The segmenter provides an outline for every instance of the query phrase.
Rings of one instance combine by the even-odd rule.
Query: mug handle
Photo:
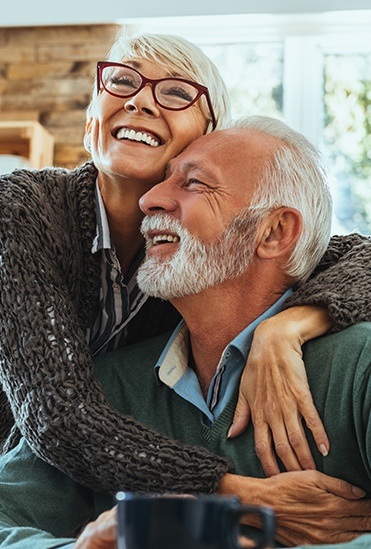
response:
[[[238,519],[244,515],[249,514],[258,515],[261,521],[262,527],[262,538],[254,547],[254,549],[266,549],[274,546],[274,539],[276,526],[276,522],[274,510],[268,507],[256,506],[246,506],[238,504],[236,506],[232,506],[231,511],[234,517]],[[230,539],[230,546],[234,549],[240,549],[242,548],[237,539]],[[239,525],[239,521],[236,525]]]

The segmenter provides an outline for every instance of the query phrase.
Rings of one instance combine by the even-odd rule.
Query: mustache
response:
[[[142,221],[140,229],[141,233],[147,240],[149,231],[168,231],[174,233],[180,237],[186,235],[190,234],[183,226],[179,220],[174,218],[168,214],[159,214],[159,213],[152,216],[145,216]]]

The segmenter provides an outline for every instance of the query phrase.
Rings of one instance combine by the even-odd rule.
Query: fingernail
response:
[[[321,454],[325,457],[328,455],[328,451],[325,445],[325,444],[321,443],[323,444],[320,444],[320,450]]]
[[[364,490],[358,487],[352,486],[352,493],[358,497],[358,496],[361,497],[365,495],[367,493]]]
[[[232,424],[228,431],[227,435],[227,439],[230,438],[230,437],[232,433],[233,427],[233,422]]]

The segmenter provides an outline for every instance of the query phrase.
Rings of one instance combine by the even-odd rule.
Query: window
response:
[[[179,34],[198,44],[215,62],[225,80],[231,96],[234,116],[261,113],[283,119],[291,126],[301,132],[324,151],[329,160],[334,178],[332,189],[334,204],[333,233],[357,231],[371,234],[371,10],[309,14],[214,16],[138,20],[134,23],[143,31]]]

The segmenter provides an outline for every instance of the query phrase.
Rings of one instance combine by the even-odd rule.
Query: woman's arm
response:
[[[331,238],[329,245],[322,259],[310,278],[307,282],[297,287],[295,292],[285,303],[286,308],[299,305],[317,305],[326,307],[333,322],[332,331],[339,331],[353,324],[365,321],[371,321],[371,237],[354,233],[343,236],[335,236]]]
[[[348,483],[317,472],[302,472],[300,473],[283,473],[271,479],[266,480],[230,475],[226,475],[221,480],[219,490],[220,495],[229,496],[238,496],[244,504],[269,506],[274,508],[277,519],[277,530],[276,539],[283,544],[293,546],[299,544],[337,543],[350,540],[368,531],[371,527],[371,502],[359,500],[364,493]],[[97,520],[88,524],[75,544],[74,549],[111,549],[115,547],[117,528],[117,507],[98,516]]]
[[[51,207],[29,187],[13,189],[10,181],[0,182],[0,244],[1,248],[0,285],[0,378],[9,399],[17,425],[35,453],[82,484],[113,493],[121,488],[136,491],[214,492],[222,474],[231,469],[229,462],[200,448],[186,447],[143,426],[129,417],[123,417],[108,404],[94,375],[90,352],[85,341],[85,334],[78,321],[79,312],[70,297],[70,284],[86,284],[85,280],[70,280],[71,273],[62,272],[61,263],[69,253],[65,248],[67,242],[58,238],[72,227],[61,226],[59,231],[52,231],[51,224],[60,225],[62,220],[52,218],[58,206],[51,200]]]
[[[307,381],[301,348],[304,342],[329,332],[339,330],[357,322],[371,321],[371,238],[356,234],[333,237],[323,258],[309,281],[299,286],[285,304],[286,310],[261,324],[256,330],[240,388],[240,395],[229,437],[236,436],[243,431],[251,417],[254,424],[256,447],[265,472],[268,476],[279,472],[275,452],[281,459],[288,470],[308,469],[314,466],[302,425],[302,417],[312,433],[320,452],[325,456],[329,450],[329,442],[324,428],[313,403]]]

